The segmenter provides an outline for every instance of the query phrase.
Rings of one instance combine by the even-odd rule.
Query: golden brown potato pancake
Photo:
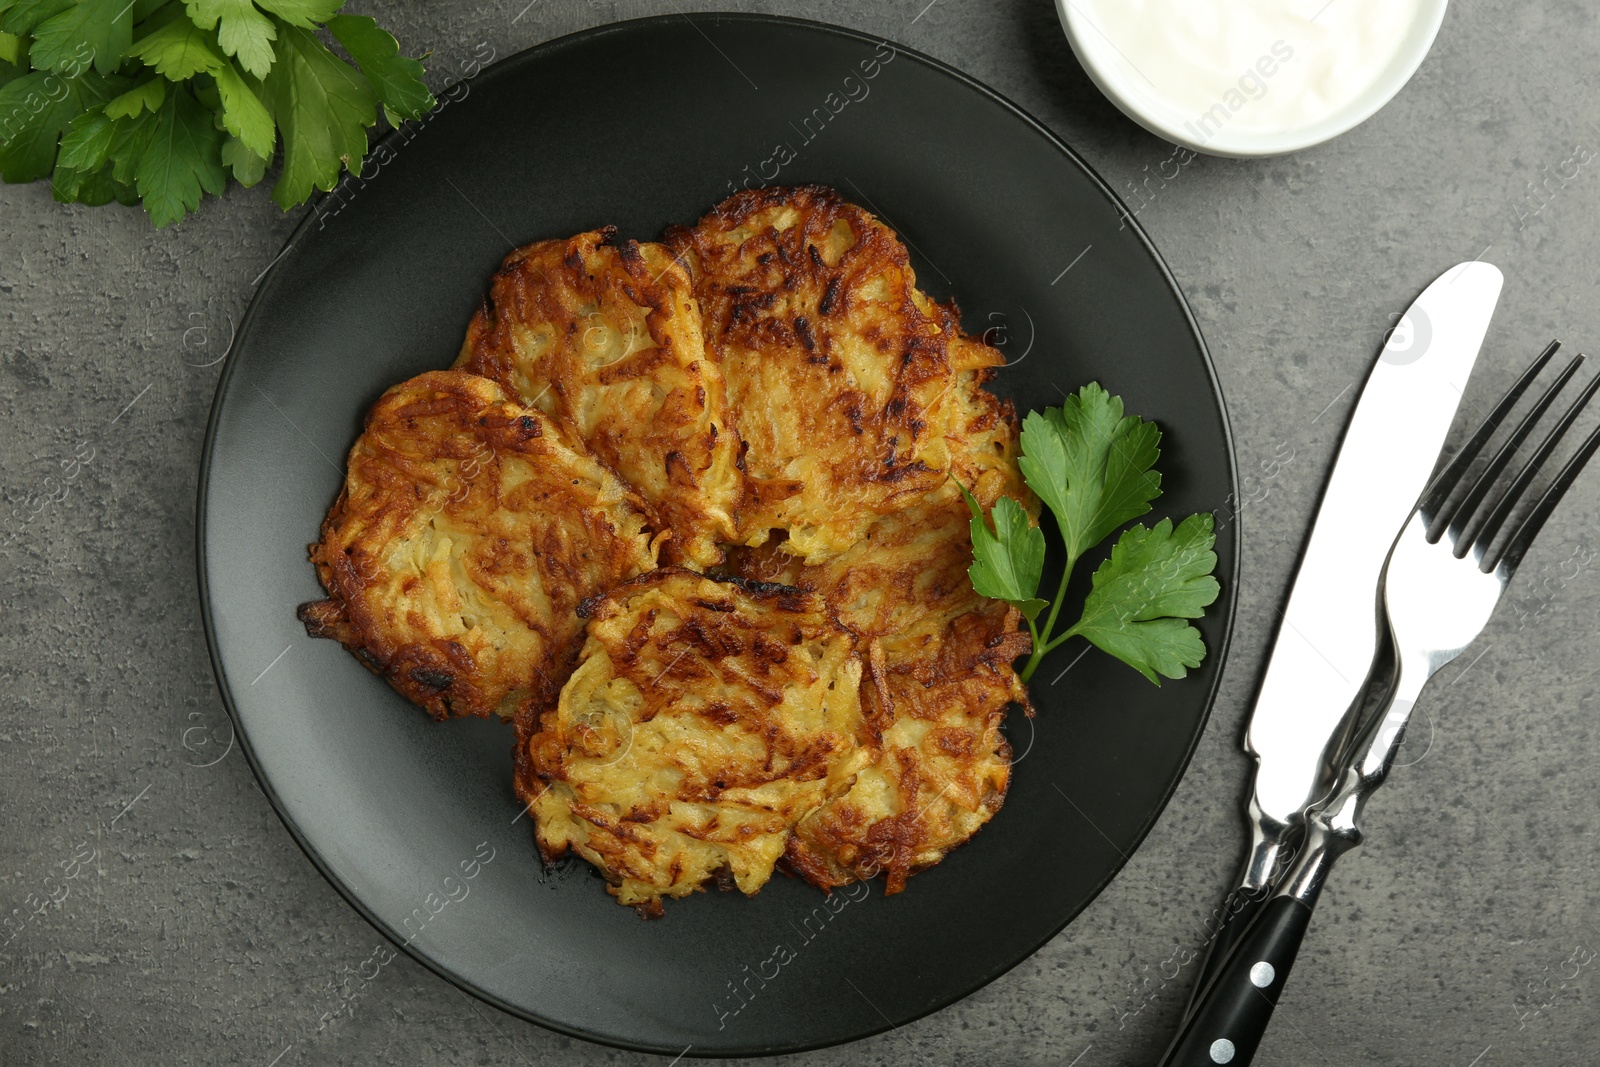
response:
[[[580,661],[552,710],[518,717],[516,788],[534,816],[541,852],[550,860],[571,849],[602,870],[617,901],[659,916],[662,898],[687,896],[715,876],[752,895],[768,880],[799,820],[845,790],[874,755],[860,706],[861,664],[851,636],[830,623],[820,596],[782,587],[707,576],[668,566],[629,582],[587,606],[590,622]]]
[[[435,370],[392,387],[373,407],[348,459],[346,481],[309,552],[330,599],[302,605],[299,615],[311,635],[333,637],[433,717],[510,715],[525,703],[551,701],[563,682],[584,623],[575,610],[581,601],[654,566],[656,556],[641,500],[613,471],[571,444],[559,426],[541,411],[509,401],[494,381],[462,372]]]
[[[737,434],[728,423],[723,375],[703,342],[700,314],[685,271],[662,246],[618,239],[614,228],[608,227],[566,239],[542,241],[511,252],[493,280],[489,295],[471,321],[456,367],[496,380],[512,397],[557,419],[637,489],[672,537],[661,549],[666,559],[703,568],[723,559],[719,543],[734,540],[734,511],[743,489]]]
[[[1009,783],[1011,750],[1000,730],[1007,707],[1014,702],[1026,707],[1027,696],[1011,662],[1029,650],[1029,635],[1017,632],[1015,611],[1001,604],[956,616],[932,615],[923,630],[921,650],[885,653],[869,688],[882,755],[859,773],[850,790],[801,820],[786,854],[791,867],[816,886],[827,888],[884,874],[886,895],[903,891],[909,875],[939,862],[950,850],[966,841],[1001,808]]]
[[[777,529],[787,532],[786,549],[816,564],[858,542],[874,520],[945,486],[950,465],[946,435],[952,376],[946,315],[917,289],[905,247],[887,226],[823,186],[742,191],[717,206],[692,228],[671,228],[664,239],[688,267],[703,314],[706,341],[726,376],[730,408],[743,441],[748,490],[739,514],[739,542],[759,546]]]
[[[878,520],[862,541],[826,564],[807,567],[773,543],[732,553],[729,564],[747,577],[803,587],[823,596],[835,621],[855,634],[868,662],[862,700],[882,749],[881,757],[860,772],[851,789],[802,820],[787,851],[789,866],[823,889],[885,873],[887,893],[903,890],[908,875],[935,863],[978,830],[1001,807],[1009,781],[1009,749],[999,729],[1009,704],[1028,708],[1026,692],[1011,663],[1031,647],[1016,610],[975,593],[967,576],[972,547],[964,503],[927,502]]]

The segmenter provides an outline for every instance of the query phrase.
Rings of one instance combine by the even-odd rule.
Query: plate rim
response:
[[[1196,343],[1222,432],[1227,459],[1227,479],[1232,495],[1237,495],[1239,482],[1236,441],[1223,392],[1209,348],[1187,298],[1166,261],[1122,199],[1083,157],[1047,125],[997,90],[955,66],[879,34],[814,19],[757,12],[696,11],[647,16],[599,24],[536,43],[491,64],[470,80],[505,77],[551,52],[619,32],[644,32],[651,26],[707,18],[715,24],[733,22],[814,31],[869,44],[882,43],[974,91],[1022,121],[1075,166],[1120,214],[1166,283]],[[213,619],[207,561],[207,508],[216,438],[225,398],[238,361],[225,358],[209,411],[198,472],[195,520],[195,556],[203,631],[218,693],[240,748],[258,786],[296,845],[347,905],[395,947],[457,989],[518,1018],[559,1034],[608,1047],[662,1056],[676,1054],[664,1047],[599,1033],[538,1014],[503,1000],[436,962],[374,914],[308,840],[286,810],[257,759],[241,720],[221,657]],[[1188,771],[1218,699],[1235,628],[1243,537],[1236,531],[1226,561],[1232,581],[1224,583],[1216,647],[1207,651],[1218,665],[1176,774],[1120,859],[1079,905],[1025,953],[981,974],[975,981],[907,1016],[843,1038],[704,1052],[688,1058],[717,1059],[798,1054],[863,1041],[926,1017],[976,993],[1033,956],[1087,910],[1126,867],[1168,807]],[[337,194],[349,178],[344,173],[332,189],[321,193],[310,205],[256,285],[232,339],[244,336],[290,253],[304,237],[308,227],[322,216],[321,203]],[[369,147],[368,155],[402,135],[393,128]]]

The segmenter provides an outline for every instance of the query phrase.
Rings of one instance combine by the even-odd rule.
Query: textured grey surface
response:
[[[570,1041],[475,1002],[401,955],[365,987],[351,1014],[317,1029],[345,980],[382,941],[315,872],[273,814],[231,739],[207,661],[193,574],[193,500],[204,425],[231,327],[292,226],[260,190],[234,190],[177,228],[155,233],[136,211],[56,206],[42,185],[0,188],[0,491],[0,799],[0,1064],[91,1063],[647,1063],[651,1058]],[[1198,159],[1133,193],[1174,151],[1120,117],[1073,61],[1048,0],[903,0],[874,4],[726,4],[851,24],[933,54],[996,87],[1064,136],[1130,201],[1187,293],[1214,355],[1233,419],[1246,498],[1240,617],[1217,708],[1185,781],[1147,842],[1102,897],[1036,956],[969,999],[891,1034],[792,1060],[804,1064],[1110,1065],[1151,1063],[1175,1024],[1205,919],[1243,847],[1238,809],[1248,768],[1237,741],[1271,626],[1357,382],[1390,324],[1424,283],[1451,263],[1480,255],[1505,269],[1509,282],[1465,410],[1484,406],[1550,335],[1582,347],[1600,336],[1593,282],[1600,265],[1600,171],[1563,162],[1600,142],[1600,103],[1587,80],[1600,39],[1595,8],[1571,1],[1460,0],[1416,79],[1378,116],[1331,144],[1269,162]],[[1370,844],[1340,865],[1258,1063],[1588,1064],[1600,1041],[1600,791],[1595,788],[1598,473],[1569,497],[1486,636],[1434,683],[1401,770],[1370,811]],[[508,4],[358,3],[430,60],[436,79],[487,43],[499,56],[589,25],[677,8],[670,4],[514,0]]]

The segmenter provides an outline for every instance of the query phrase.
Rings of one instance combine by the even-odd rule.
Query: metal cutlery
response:
[[[1162,1065],[1250,1064],[1283,989],[1314,907],[1335,859],[1361,843],[1360,815],[1373,792],[1384,783],[1414,705],[1427,681],[1480,635],[1524,555],[1552,511],[1600,445],[1600,428],[1589,435],[1525,514],[1509,525],[1534,480],[1546,469],[1559,442],[1600,387],[1598,376],[1583,389],[1509,483],[1502,477],[1511,460],[1579,368],[1581,354],[1564,369],[1478,475],[1468,478],[1469,470],[1491,436],[1559,346],[1553,343],[1521,378],[1428,491],[1394,544],[1383,577],[1383,602],[1396,669],[1383,706],[1358,732],[1334,791],[1308,814],[1304,847],[1261,913],[1243,930],[1162,1060]]]
[[[1252,842],[1237,886],[1229,895],[1194,989],[1197,996],[1237,935],[1264,902],[1287,857],[1286,848],[1303,825],[1303,812],[1332,787],[1330,766],[1349,735],[1378,648],[1378,581],[1395,536],[1427,486],[1484,338],[1503,283],[1501,272],[1490,264],[1472,260],[1449,269],[1419,296],[1393,330],[1366,382],[1346,432],[1300,564],[1253,709],[1245,747],[1258,761],[1247,813]]]

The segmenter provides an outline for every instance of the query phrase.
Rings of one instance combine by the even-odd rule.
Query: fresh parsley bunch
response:
[[[229,177],[248,187],[260,181],[276,155],[283,164],[271,196],[285,210],[334,185],[343,169],[359,169],[380,102],[391,124],[421,116],[436,104],[422,80],[422,63],[400,55],[397,41],[368,17],[337,14],[345,0],[0,0],[0,178],[13,183],[50,178],[56,200],[92,204],[141,202],[156,227],[178,221],[199,206],[203,193],[221,194]],[[354,66],[332,53],[317,33],[324,26],[354,61]]]
[[[1053,604],[1037,597],[1045,559],[1045,538],[1016,499],[1001,496],[992,510],[992,530],[975,499],[962,488],[973,514],[971,528],[975,559],[968,573],[978,593],[1009,602],[1023,613],[1033,639],[1033,651],[1020,676],[1027,682],[1045,654],[1077,635],[1133,667],[1158,686],[1160,677],[1181,678],[1202,661],[1206,651],[1199,631],[1185,620],[1199,618],[1220,593],[1215,570],[1213,516],[1209,513],[1192,514],[1175,527],[1168,518],[1147,529],[1142,523],[1124,531],[1092,577],[1092,587],[1077,621],[1058,635],[1054,634],[1074,566],[1083,555],[1129,521],[1148,512],[1161,490],[1161,475],[1152,468],[1159,457],[1160,430],[1152,423],[1123,413],[1123,401],[1091,382],[1057,408],[1028,413],[1023,425],[1019,465],[1027,484],[1057,518],[1067,558]],[[1047,606],[1049,610],[1041,632],[1037,619]]]

